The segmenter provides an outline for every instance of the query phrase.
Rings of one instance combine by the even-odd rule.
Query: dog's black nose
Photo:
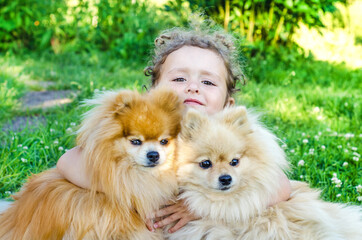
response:
[[[232,177],[229,175],[223,175],[219,177],[219,181],[222,185],[226,186],[230,184],[232,180]]]
[[[151,151],[147,153],[147,157],[150,162],[155,163],[159,160],[159,153],[156,151]]]

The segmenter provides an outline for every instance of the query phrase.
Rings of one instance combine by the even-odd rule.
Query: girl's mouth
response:
[[[196,99],[189,98],[185,100],[184,99],[184,104],[193,105],[204,105],[204,104]]]

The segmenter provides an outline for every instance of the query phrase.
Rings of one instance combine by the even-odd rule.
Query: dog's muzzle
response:
[[[158,161],[160,157],[159,153],[156,151],[152,151],[148,152],[146,156],[147,156],[148,164],[147,162],[147,167],[153,167],[157,165],[158,165]]]
[[[221,190],[227,190],[231,187],[230,185],[232,181],[232,177],[229,175],[223,175],[219,177],[220,189]]]

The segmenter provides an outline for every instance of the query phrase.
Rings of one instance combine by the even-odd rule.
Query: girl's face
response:
[[[174,90],[184,101],[185,105],[189,106],[201,111],[211,114],[221,111],[226,105],[234,103],[234,99],[230,97],[227,97],[227,87],[226,83],[227,75],[227,71],[223,59],[217,54],[211,50],[190,46],[184,46],[179,49],[169,54],[165,61],[162,65],[160,70],[161,74],[156,87],[160,86],[167,87]]]

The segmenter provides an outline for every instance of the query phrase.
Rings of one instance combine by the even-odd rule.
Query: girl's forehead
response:
[[[166,73],[174,71],[189,69],[197,70],[212,73],[219,76],[223,78],[227,78],[227,70],[224,61],[221,56],[214,51],[209,49],[205,49],[197,47],[191,46],[184,46],[179,49],[169,54],[161,68],[161,71]]]

